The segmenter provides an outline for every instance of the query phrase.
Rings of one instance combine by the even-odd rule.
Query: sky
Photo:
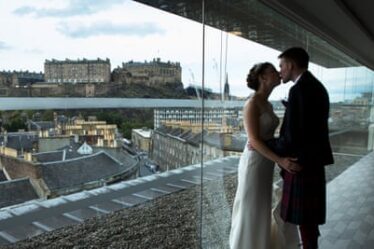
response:
[[[189,84],[201,85],[202,77],[202,24],[129,0],[14,0],[10,1],[0,0],[0,70],[26,70],[39,72],[43,70],[45,60],[54,58],[59,60],[70,59],[103,59],[110,58],[112,70],[127,61],[149,61],[158,57],[163,61],[180,62],[182,67],[182,82],[186,88]],[[206,27],[205,54],[205,87],[210,88],[217,93],[220,89],[220,81],[223,85],[227,71],[231,94],[242,97],[247,96],[252,92],[246,87],[245,79],[250,67],[259,62],[268,61],[272,63],[277,67],[279,63],[277,57],[280,52],[245,39],[221,31],[210,27]],[[324,82],[332,101],[339,101],[357,96],[362,91],[373,91],[374,79],[373,73],[365,68],[343,69],[327,69],[311,64],[311,71]],[[285,98],[292,83],[276,87],[270,98],[274,100]],[[221,43],[223,52],[221,57]]]

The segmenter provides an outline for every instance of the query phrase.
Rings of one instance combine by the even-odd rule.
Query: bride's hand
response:
[[[251,144],[249,140],[247,143],[247,146],[248,150],[255,150],[253,146]]]
[[[297,158],[283,157],[283,159],[282,157],[278,163],[278,165],[288,172],[292,174],[294,174],[302,170],[301,164],[300,166],[296,161],[297,161]]]

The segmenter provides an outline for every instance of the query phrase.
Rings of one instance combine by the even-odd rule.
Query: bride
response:
[[[300,170],[300,166],[296,163],[294,158],[281,157],[275,154],[266,146],[265,141],[273,138],[275,130],[279,123],[279,120],[273,111],[272,106],[268,100],[268,98],[274,88],[281,83],[279,74],[275,68],[271,63],[266,62],[257,64],[251,68],[247,78],[247,86],[255,91],[254,95],[245,103],[243,111],[244,125],[248,138],[249,149],[246,145],[239,162],[238,175],[238,185],[233,207],[230,237],[230,249],[267,249],[271,248],[271,219],[272,188],[273,184],[273,172],[275,163],[290,173],[294,173]]]

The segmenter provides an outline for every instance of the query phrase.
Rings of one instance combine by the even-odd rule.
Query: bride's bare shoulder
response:
[[[259,98],[255,95],[253,96],[246,101],[244,105],[244,109],[247,110],[254,108],[257,108],[259,104]]]

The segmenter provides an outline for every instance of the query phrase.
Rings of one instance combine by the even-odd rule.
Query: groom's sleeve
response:
[[[275,138],[266,141],[266,145],[276,154],[280,156],[287,156],[287,152],[285,147],[283,146],[284,142],[282,138]]]

